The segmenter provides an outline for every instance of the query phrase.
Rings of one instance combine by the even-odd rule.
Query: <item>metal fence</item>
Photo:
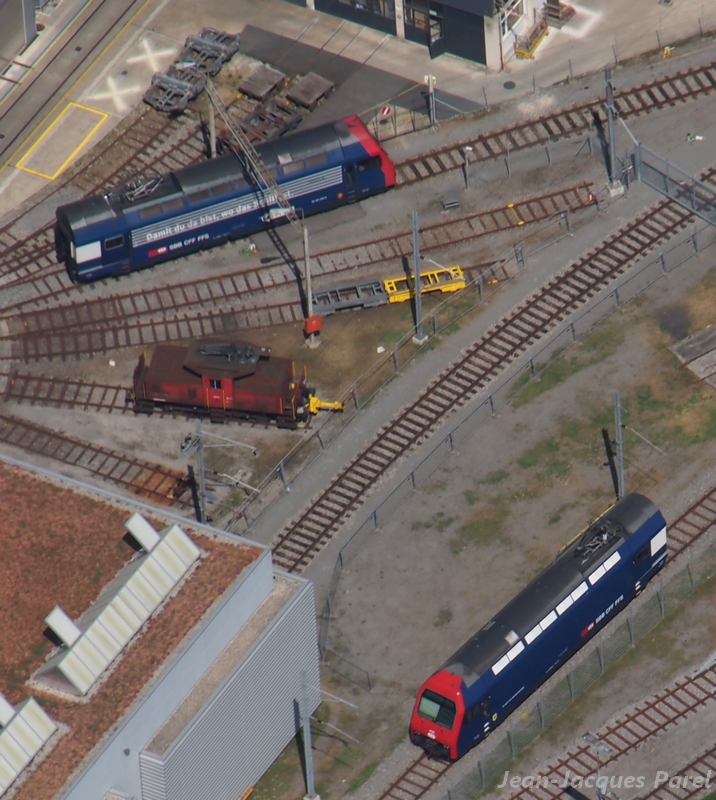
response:
[[[689,262],[698,253],[698,246],[709,247],[716,243],[716,231],[708,225],[699,230],[695,229],[655,254],[638,269],[614,285],[606,295],[559,327],[549,340],[538,343],[530,353],[510,368],[502,380],[489,388],[489,394],[461,421],[452,428],[410,472],[385,499],[373,508],[339,553],[333,571],[320,621],[319,644],[322,654],[327,649],[330,622],[343,570],[372,535],[416,489],[420,488],[453,452],[458,450],[505,405],[518,395],[529,383],[530,378],[536,377],[556,359],[562,357],[582,337],[670,272]]]
[[[533,740],[543,732],[556,717],[610,668],[636,642],[675,609],[677,605],[716,572],[716,539],[712,528],[705,546],[696,557],[692,553],[683,568],[663,581],[618,616],[603,633],[569,662],[569,666],[560,672],[522,706],[519,714],[512,714],[513,721],[497,731],[500,738],[490,737],[471,772],[449,788],[443,800],[469,800],[493,788],[514,759],[518,757]]]

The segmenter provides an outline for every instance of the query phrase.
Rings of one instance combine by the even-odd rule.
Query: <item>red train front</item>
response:
[[[413,710],[409,730],[412,743],[420,747],[432,756],[453,761],[458,760],[458,735],[461,729],[464,715],[463,680],[447,670],[439,670],[430,677],[419,690]]]

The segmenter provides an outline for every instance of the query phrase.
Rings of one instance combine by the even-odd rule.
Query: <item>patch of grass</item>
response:
[[[549,524],[555,524],[559,522],[562,518],[564,512],[572,508],[576,507],[580,505],[580,503],[575,501],[570,503],[564,504],[557,509],[557,511],[552,514],[549,519]]]
[[[516,395],[512,401],[513,407],[517,409],[563,382],[586,367],[601,362],[616,352],[624,337],[624,327],[611,323],[600,325],[580,339],[580,349],[569,348],[556,352],[545,365],[537,365],[537,376],[532,378],[531,371],[527,371],[515,384]],[[565,356],[568,351],[571,357]]]
[[[435,627],[440,628],[450,623],[453,617],[452,611],[448,608],[444,608],[439,611],[435,620],[433,623]]]
[[[348,793],[354,792],[368,780],[379,765],[381,761],[373,761],[366,765],[361,770],[348,784]]]
[[[554,454],[559,452],[560,448],[558,441],[554,438],[548,438],[541,441],[518,459],[519,466],[523,469],[528,469],[542,463],[545,459]]]
[[[478,501],[478,496],[475,491],[469,490],[465,490],[463,493],[469,505],[472,505]]]
[[[416,521],[412,523],[411,530],[431,529],[434,528],[441,533],[447,529],[454,521],[455,517],[446,517],[444,512],[437,512],[431,519],[423,521]]]
[[[459,527],[457,536],[450,543],[451,549],[454,554],[459,554],[468,544],[483,545],[504,537],[504,530],[505,524],[510,514],[510,507],[502,501],[496,501],[480,507],[474,514],[474,518]]]
[[[482,480],[477,481],[478,485],[491,485],[499,483],[508,477],[510,473],[505,470],[501,469],[488,473],[488,475],[481,479]]]

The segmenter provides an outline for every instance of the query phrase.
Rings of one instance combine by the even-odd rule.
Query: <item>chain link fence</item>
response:
[[[454,451],[459,451],[468,440],[503,407],[521,392],[532,378],[536,377],[557,358],[561,357],[581,338],[670,272],[687,263],[697,254],[699,246],[709,247],[716,242],[716,231],[705,224],[700,230],[694,229],[648,259],[637,269],[617,283],[596,302],[557,328],[550,338],[537,344],[532,351],[509,369],[501,381],[490,387],[488,395],[461,421],[452,428],[409,473],[384,500],[373,508],[339,553],[332,575],[320,620],[319,645],[322,655],[329,652],[328,636],[331,617],[334,608],[342,572],[375,531],[385,522],[415,490],[421,487]]]
[[[696,557],[692,552],[682,569],[661,582],[618,616],[614,622],[589,645],[570,661],[567,670],[563,670],[527,701],[511,717],[512,722],[498,731],[500,738],[490,737],[473,770],[448,790],[443,800],[469,800],[493,788],[511,764],[536,737],[540,735],[561,712],[583,693],[599,678],[635,643],[675,609],[679,603],[716,572],[716,539],[712,528],[703,549]]]

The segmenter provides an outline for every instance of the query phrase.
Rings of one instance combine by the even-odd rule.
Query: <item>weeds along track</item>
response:
[[[215,277],[189,281],[171,286],[45,307],[35,300],[14,305],[6,320],[8,333],[0,336],[0,341],[9,344],[7,359],[29,361],[66,359],[124,348],[225,333],[230,331],[296,322],[304,317],[299,301],[277,303],[270,299],[270,290],[294,286],[298,280],[289,265],[277,264]],[[446,246],[463,244],[487,235],[549,220],[595,206],[596,197],[588,184],[581,184],[505,206],[425,226],[421,231],[421,251],[437,253]],[[323,279],[360,268],[387,269],[392,266],[397,275],[403,271],[399,260],[412,254],[412,234],[405,232],[317,254],[311,258],[313,279]]]

